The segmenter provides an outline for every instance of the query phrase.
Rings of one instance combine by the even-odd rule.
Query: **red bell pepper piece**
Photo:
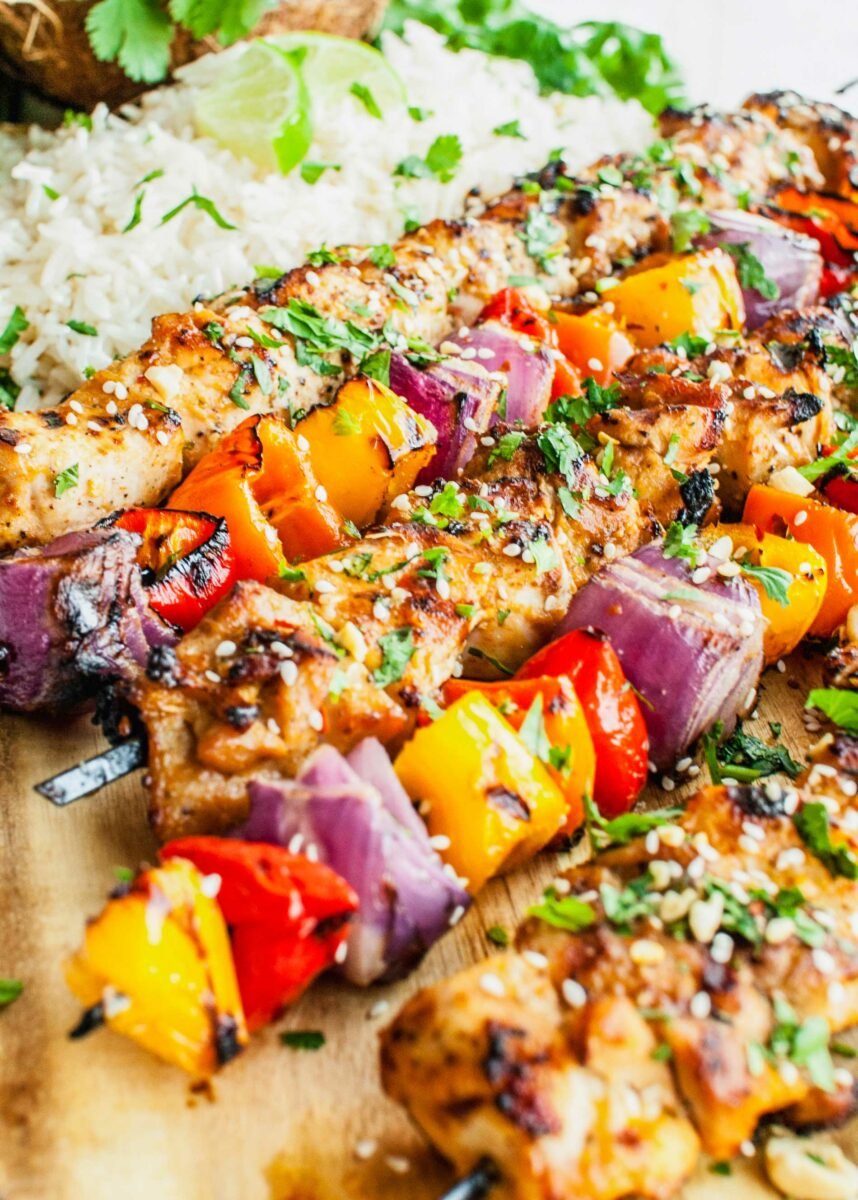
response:
[[[791,186],[786,186],[777,193],[772,206],[766,208],[767,215],[787,226],[814,239],[819,245],[825,264],[820,284],[820,295],[824,298],[848,288],[858,280],[855,254],[858,249],[858,205],[843,197],[824,193],[802,192]]]
[[[234,552],[225,520],[204,513],[142,508],[127,510],[108,520],[110,524],[141,536],[143,542],[137,553],[150,605],[157,614],[183,631],[193,629],[202,618],[232,587],[236,577]]]
[[[622,670],[618,657],[606,637],[593,629],[580,629],[569,632],[547,645],[526,662],[515,677],[527,679],[547,675],[568,676],[581,703],[596,755],[594,801],[603,816],[611,818],[626,812],[632,807],[646,782],[648,766],[648,736],[639,703]]]
[[[358,908],[358,899],[352,888],[331,868],[271,844],[210,837],[191,837],[174,840],[160,850],[161,859],[177,857],[189,860],[205,875],[219,875],[221,882],[217,898],[230,931],[236,973],[248,1027],[252,1031],[272,1021],[283,1008],[298,998],[319,973],[335,962],[338,950],[347,937],[350,917]]]
[[[556,347],[556,335],[548,318],[534,307],[520,288],[509,287],[501,290],[488,302],[479,315],[478,324],[491,320],[507,326],[538,341]]]

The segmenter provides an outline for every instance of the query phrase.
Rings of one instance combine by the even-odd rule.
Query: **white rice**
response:
[[[651,119],[636,105],[594,98],[540,97],[528,66],[467,51],[455,55],[426,27],[414,24],[404,41],[389,35],[384,48],[407,86],[409,102],[434,114],[419,124],[402,108],[376,121],[352,96],[315,116],[315,139],[307,160],[342,164],[340,171],[327,171],[314,186],[303,181],[298,172],[272,176],[194,133],[193,92],[218,63],[208,58],[185,71],[180,84],[152,92],[119,117],[97,108],[91,132],[79,126],[50,133],[34,128],[19,140],[0,136],[0,331],[16,305],[22,307],[31,326],[3,361],[22,388],[19,408],[51,403],[78,384],[86,367],[100,368],[145,341],[153,314],[184,309],[197,294],[211,296],[254,278],[256,264],[293,267],[321,244],[386,242],[399,237],[408,208],[421,221],[460,214],[468,191],[477,185],[487,198],[506,189],[516,175],[542,166],[557,147],[574,167],[605,153],[640,147],[651,137]],[[394,167],[409,154],[424,155],[436,135],[458,133],[465,151],[453,181],[395,179]],[[236,231],[222,229],[206,214],[190,205],[165,226],[158,222],[194,190],[211,199]],[[125,234],[142,178],[159,169],[164,175],[146,184],[140,225]],[[494,127],[518,119],[527,141],[493,134]],[[97,328],[95,337],[71,331],[69,319]],[[50,200],[46,187],[60,194]]]

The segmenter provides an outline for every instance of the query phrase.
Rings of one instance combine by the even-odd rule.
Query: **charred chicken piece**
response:
[[[466,1172],[485,1154],[493,1158],[504,1179],[498,1194],[509,1200],[557,1200],[562,1196],[613,1200],[631,1193],[660,1198],[673,1195],[695,1165],[700,1147],[718,1160],[735,1156],[767,1115],[801,1128],[841,1119],[854,1109],[855,1091],[850,1073],[832,1066],[829,1035],[858,1021],[858,950],[854,918],[858,884],[837,866],[855,860],[858,837],[851,831],[858,753],[843,745],[837,763],[814,767],[801,790],[772,781],[705,789],[692,800],[683,816],[559,879],[518,933],[519,956],[489,960],[412,998],[383,1037],[383,1082],[458,1171]],[[637,1178],[641,1120],[650,1119],[648,1173]],[[625,1109],[602,1126],[619,1088]],[[592,1051],[594,1038],[614,1050],[607,1060]],[[591,1076],[608,1060],[612,1065],[605,1078]],[[674,1148],[662,1155],[662,1131]]]

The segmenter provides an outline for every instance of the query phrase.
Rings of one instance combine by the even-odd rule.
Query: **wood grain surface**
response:
[[[102,1031],[79,1043],[65,1037],[79,1010],[63,982],[61,961],[77,945],[85,917],[98,911],[115,878],[114,867],[135,865],[156,850],[145,820],[145,796],[140,773],[64,811],[32,792],[32,783],[96,751],[101,742],[86,718],[51,723],[7,717],[0,719],[0,976],[24,979],[24,996],[0,1016],[0,1197],[4,1200],[415,1200],[433,1200],[452,1182],[450,1174],[380,1091],[377,1067],[377,1033],[399,1004],[421,986],[493,951],[483,932],[493,924],[513,927],[568,856],[549,855],[486,888],[467,917],[433,950],[416,973],[398,985],[358,992],[331,978],[316,985],[279,1025],[254,1038],[251,1048],[214,1080],[213,1096],[192,1093],[184,1076],[119,1036]],[[784,722],[784,740],[800,758],[810,741],[800,719],[801,703],[819,674],[815,660],[795,656],[783,674],[770,670],[763,680],[757,725],[762,735],[769,719]],[[756,1163],[748,1162],[727,1179],[704,1171],[685,1191],[689,1200],[755,1200],[773,1195],[761,1181]],[[316,1053],[282,1047],[277,1034],[283,1028],[324,1030],[327,1044]],[[375,1139],[379,1148],[367,1162],[354,1155],[360,1139]],[[847,1129],[838,1136],[858,1152],[858,1132]],[[663,804],[667,794],[653,785],[646,799]]]

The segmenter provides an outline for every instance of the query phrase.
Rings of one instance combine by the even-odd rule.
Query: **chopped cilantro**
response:
[[[540,537],[531,541],[528,548],[532,556],[537,573],[540,577],[558,566],[558,556],[546,537]]]
[[[370,88],[356,80],[351,86],[349,90],[351,94],[357,98],[369,114],[374,118],[378,120],[383,120],[383,113]]]
[[[263,395],[267,396],[271,394],[274,386],[269,366],[266,361],[255,354],[251,354],[251,359],[252,371],[258,386]]]
[[[73,331],[83,336],[98,337],[98,332],[97,328],[85,322],[79,321],[75,319],[71,319],[64,324]]]
[[[434,495],[429,506],[429,511],[434,515],[438,515],[456,520],[461,519],[464,514],[464,505],[462,496],[455,482],[447,481],[442,490]]]
[[[0,335],[0,355],[8,354],[20,339],[20,335],[29,327],[29,323],[21,307],[16,305],[5,327]]]
[[[381,270],[385,270],[396,265],[396,256],[390,245],[386,243],[381,243],[368,248],[367,256],[374,265]]]
[[[776,281],[767,276],[762,263],[751,251],[749,242],[734,244],[722,241],[721,246],[735,261],[737,274],[740,285],[743,289],[755,291],[766,300],[777,300],[780,295],[780,288]]]
[[[578,932],[594,924],[596,920],[596,913],[593,906],[573,895],[558,897],[553,888],[548,888],[544,893],[542,903],[529,907],[527,915],[535,917],[554,927],[571,932]]]
[[[378,687],[385,687],[401,679],[415,651],[414,633],[410,625],[395,630],[379,638],[378,643],[382,653],[382,663],[373,673],[373,680]]]
[[[563,242],[563,229],[540,205],[533,205],[529,210],[526,220],[519,236],[523,241],[528,254],[545,274],[555,274],[557,265],[553,260],[561,254]]]
[[[487,466],[491,467],[496,460],[501,459],[508,461],[512,460],[517,450],[526,439],[527,435],[523,432],[514,430],[506,433],[501,436],[489,454]]]
[[[502,662],[496,657],[478,647],[472,646],[468,648],[468,655],[487,662],[503,675],[510,677],[515,674],[514,670]]]
[[[424,159],[417,155],[409,155],[397,165],[393,174],[407,178],[438,178],[442,183],[452,180],[461,161],[463,154],[461,142],[456,134],[445,134],[437,137],[430,146]]]
[[[293,1049],[316,1051],[323,1047],[326,1042],[325,1035],[319,1030],[291,1030],[280,1033],[280,1040],[283,1045]]]
[[[674,520],[667,529],[663,543],[662,550],[664,558],[680,558],[686,560],[690,569],[696,568],[703,553],[703,549],[698,542],[698,528],[695,524],[683,525]]]
[[[61,497],[68,491],[78,486],[79,482],[79,464],[73,464],[57,474],[54,479],[54,493],[57,498]]]
[[[692,334],[688,331],[685,331],[667,344],[673,351],[684,351],[688,358],[693,358],[703,354],[710,343],[707,338]]]
[[[799,473],[806,479],[812,482],[838,468],[854,469],[855,463],[850,454],[858,448],[858,428],[847,436],[834,451],[798,468]]]
[[[591,839],[598,850],[611,845],[624,846],[634,839],[646,835],[649,831],[671,823],[682,814],[682,808],[672,807],[644,812],[629,812],[608,821],[603,817],[590,797],[585,795],[584,801],[587,824]]]
[[[519,119],[515,119],[499,125],[495,127],[492,132],[497,136],[501,136],[526,140],[521,128]]]
[[[486,936],[489,941],[495,945],[502,947],[507,947],[510,942],[510,936],[508,931],[503,927],[499,925],[493,925],[486,930]]]
[[[145,188],[136,195],[131,216],[126,224],[121,231],[123,234],[131,231],[141,223],[142,215],[142,208],[145,196]]]
[[[353,436],[361,432],[362,425],[361,418],[355,416],[342,407],[338,407],[335,414],[332,428],[335,435],[340,436]]]
[[[24,989],[23,981],[10,979],[0,979],[0,1009],[7,1007],[20,997]]]
[[[829,344],[825,344],[825,364],[843,369],[842,381],[844,385],[850,388],[858,388],[858,338],[856,338],[848,348]]]
[[[169,211],[161,218],[160,225],[164,225],[172,220],[187,208],[191,206],[204,213],[212,219],[220,228],[234,231],[237,227],[226,220],[219,211],[212,200],[200,194],[193,187],[192,194]]]
[[[711,229],[711,222],[705,213],[698,209],[678,209],[670,217],[673,251],[680,254],[690,248],[695,237],[705,234]]]
[[[848,845],[844,842],[836,843],[832,842],[828,811],[822,803],[814,801],[802,804],[793,816],[794,825],[802,840],[808,848],[828,869],[833,876],[841,876],[853,880],[858,879],[858,860]]]
[[[743,573],[761,584],[768,598],[786,608],[789,604],[789,588],[794,582],[794,576],[789,572],[781,568],[760,566],[746,563],[742,563],[741,568]]]
[[[381,349],[367,355],[360,363],[360,373],[366,378],[375,380],[389,387],[390,375],[391,351],[387,349]]]
[[[341,164],[334,163],[314,162],[306,161],[300,165],[299,173],[303,181],[312,186],[317,182],[327,170],[341,171]]]

